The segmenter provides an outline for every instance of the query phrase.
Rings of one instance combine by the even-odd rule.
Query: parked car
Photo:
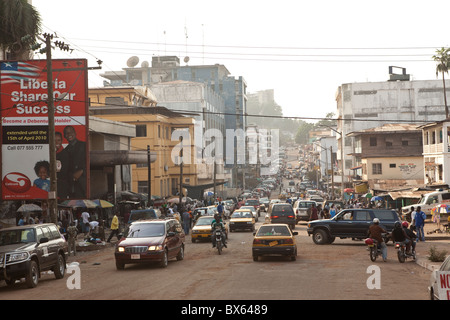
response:
[[[298,200],[294,203],[293,207],[295,214],[297,223],[300,221],[309,221],[311,213],[310,207],[311,208],[313,204],[317,207],[317,203],[315,201],[307,200]]]
[[[389,232],[393,230],[395,221],[401,221],[395,210],[383,209],[345,209],[341,211],[331,219],[315,220],[308,223],[307,232],[311,236],[315,244],[328,244],[333,243],[336,237],[343,238],[350,238],[363,239],[367,237],[369,228],[372,223],[374,218],[378,218],[380,220],[380,224]]]
[[[175,258],[178,260],[184,260],[185,235],[181,225],[176,219],[157,219],[153,220],[141,220],[134,222],[130,225],[129,231],[125,238],[123,238],[116,244],[115,253],[116,269],[123,270],[126,264],[143,263],[158,262],[161,267],[168,267],[168,259]]]
[[[432,272],[430,280],[430,285],[428,288],[429,293],[431,301],[432,300],[438,300],[439,298],[439,290],[438,285],[439,281],[437,271],[444,272],[449,272],[450,270],[450,256],[447,256],[447,257],[441,265],[439,269]]]
[[[204,239],[211,240],[212,229],[211,225],[213,220],[214,220],[214,216],[203,216],[199,218],[198,219],[196,223],[193,227],[191,231],[191,240],[194,244],[197,240],[202,240]],[[224,221],[225,227],[225,233],[227,239],[228,237],[228,226]]]
[[[25,278],[26,285],[30,288],[37,287],[41,272],[49,270],[53,271],[56,279],[60,279],[64,277],[68,252],[68,245],[65,239],[60,233],[56,225],[52,223],[44,224],[29,225],[0,229],[0,280],[5,280],[8,286],[13,286],[18,279]]]
[[[296,224],[296,220],[294,211],[292,205],[287,203],[274,203],[269,207],[269,211],[268,214],[270,217],[270,223],[284,223],[288,225],[291,229],[294,229]]]
[[[252,231],[256,230],[255,229],[255,219],[250,209],[239,209],[234,211],[230,218],[229,225],[229,231],[231,232],[237,230],[244,230],[248,229]]]
[[[268,255],[278,255],[289,256],[292,260],[296,260],[297,252],[297,247],[294,236],[298,234],[298,232],[291,232],[290,228],[285,224],[263,224],[254,235],[252,246],[252,255],[254,261],[258,261],[259,256]]]

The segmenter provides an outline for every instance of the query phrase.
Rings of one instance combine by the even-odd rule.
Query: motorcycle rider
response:
[[[380,221],[377,217],[373,219],[373,223],[369,228],[369,237],[377,241],[377,247],[381,249],[382,257],[384,262],[388,261],[387,260],[387,247],[382,236],[383,233],[387,233],[387,232],[384,228],[380,226]]]
[[[407,234],[402,226],[401,222],[397,220],[394,224],[394,228],[391,234],[391,237],[394,242],[404,242],[406,245],[406,251],[410,253],[411,247],[411,238]]]
[[[402,222],[402,226],[405,231],[405,232],[411,239],[411,245],[413,253],[415,251],[416,243],[415,238],[416,240],[417,236],[409,227],[408,229],[408,223],[409,222],[406,221]]]
[[[214,219],[211,224],[212,230],[212,231],[211,237],[213,249],[216,245],[216,227],[220,227],[220,228],[222,231],[222,239],[223,245],[226,249],[227,247],[225,237],[225,226],[220,217],[219,214],[215,214],[214,217]]]

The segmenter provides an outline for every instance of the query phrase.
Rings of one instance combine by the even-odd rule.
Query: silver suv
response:
[[[298,200],[294,203],[293,207],[295,214],[297,223],[300,221],[309,221],[311,213],[310,207],[311,208],[313,204],[317,207],[317,203],[315,201],[309,200]]]

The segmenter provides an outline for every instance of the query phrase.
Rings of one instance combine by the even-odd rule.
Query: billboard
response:
[[[20,200],[47,199],[50,188],[49,137],[48,114],[48,89],[46,60],[29,60],[25,61],[0,61],[1,123],[1,156],[2,162],[1,171],[2,183],[1,188],[3,200]],[[54,59],[52,63],[52,81],[55,115],[55,143],[57,163],[57,199],[81,199],[89,197],[88,116],[87,59]]]

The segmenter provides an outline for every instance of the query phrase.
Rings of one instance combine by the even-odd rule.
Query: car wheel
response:
[[[31,260],[30,265],[30,267],[26,276],[25,279],[26,284],[28,288],[34,288],[37,286],[39,279],[40,273],[38,265],[35,260]]]
[[[320,245],[329,243],[328,242],[328,236],[325,230],[320,229],[313,232],[313,239],[314,243]]]
[[[8,280],[5,279],[5,281],[8,287],[13,287],[15,285],[16,279],[12,278],[11,278]]]
[[[177,261],[180,261],[184,259],[184,246],[183,244],[180,248],[180,250],[177,256],[176,257]]]
[[[64,277],[65,271],[65,260],[62,254],[58,254],[56,264],[53,270],[55,275],[56,280],[57,279],[60,279]]]
[[[160,263],[160,267],[162,268],[166,268],[168,265],[168,254],[166,250],[164,250],[163,258],[162,259]]]
[[[257,262],[259,257],[257,255],[253,255],[253,261]]]
[[[192,243],[195,243],[196,242],[196,238],[191,238]]]
[[[125,266],[125,264],[116,260],[116,269],[119,270],[124,270]]]

